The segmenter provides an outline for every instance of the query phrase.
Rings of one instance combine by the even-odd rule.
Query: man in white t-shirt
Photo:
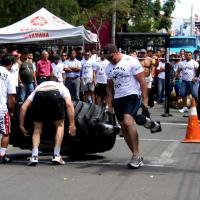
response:
[[[26,113],[30,105],[32,106],[32,113],[34,124],[34,130],[32,138],[33,147],[32,152],[32,156],[28,164],[30,166],[34,166],[38,164],[38,151],[40,140],[40,136],[42,132],[43,122],[47,121],[46,120],[54,122],[56,129],[54,152],[52,160],[53,163],[62,165],[65,164],[60,155],[60,151],[64,133],[64,131],[65,107],[67,111],[69,122],[69,134],[74,137],[76,129],[74,119],[74,108],[69,91],[63,84],[56,82],[57,78],[54,76],[47,77],[47,81],[40,84],[27,99],[22,106],[20,112],[20,128],[24,135],[26,136],[28,133],[24,126],[24,122]]]
[[[105,100],[106,94],[107,78],[105,70],[109,62],[104,56],[104,52],[102,51],[100,51],[100,59],[96,62],[93,64],[93,68],[95,80],[95,88],[94,93],[96,97],[96,103],[97,105],[101,105]]]
[[[94,82],[93,65],[93,61],[90,57],[91,55],[89,51],[86,51],[84,54],[84,58],[81,62],[82,69],[81,72],[81,88],[84,96],[83,97],[84,101],[87,102],[91,103],[94,102],[94,96],[93,98],[94,88]]]
[[[159,64],[157,68],[158,74],[158,90],[157,99],[157,103],[161,103],[162,105],[164,96],[165,84],[165,59],[163,58],[161,58],[159,62]]]
[[[59,63],[59,58],[58,56],[54,56],[54,61],[55,62],[51,63],[52,71],[52,73],[56,78],[57,76],[58,82],[63,83],[64,79],[64,73],[65,73],[63,69],[64,68],[64,64],[60,62]]]
[[[112,103],[114,108],[117,119],[121,126],[124,137],[127,144],[132,153],[132,157],[128,165],[129,167],[134,168],[138,168],[143,165],[143,158],[139,154],[138,134],[135,126],[134,119],[140,106],[141,101],[140,96],[142,97],[143,104],[144,108],[148,108],[148,102],[147,89],[144,77],[144,71],[138,59],[119,53],[116,46],[110,43],[104,50],[105,56],[110,62],[106,69],[107,79],[107,90],[108,98],[107,96],[108,104],[108,111],[112,112]],[[114,101],[113,98],[113,91],[114,93]]]
[[[80,76],[81,66],[81,62],[76,59],[76,53],[73,49],[70,53],[69,51],[69,58],[66,62],[64,68],[66,80],[65,81],[65,86],[68,88],[71,95],[72,100],[79,100],[80,94]]]
[[[14,109],[16,92],[16,87],[13,75],[9,72],[11,69],[13,62],[12,58],[8,55],[4,55],[1,59],[0,74],[0,134],[2,134],[1,144],[0,153],[0,162],[3,163],[7,163],[11,162],[11,159],[6,155],[6,151],[9,143],[10,125],[10,118],[13,117],[13,113]],[[7,105],[8,102],[8,107]]]
[[[188,112],[187,103],[187,96],[190,92],[192,95],[192,97],[196,97],[196,95],[194,91],[194,87],[195,77],[197,70],[199,66],[198,62],[192,59],[192,52],[187,52],[186,55],[186,60],[182,61],[180,67],[179,65],[178,73],[182,72],[182,81],[181,86],[180,95],[183,99],[183,105],[184,103],[183,109],[179,110],[181,113],[186,112]]]

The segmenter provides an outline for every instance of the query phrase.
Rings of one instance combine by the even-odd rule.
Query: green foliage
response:
[[[55,0],[57,1],[51,0],[1,0],[0,7],[0,27],[3,27],[16,22],[24,18],[38,10],[43,7],[64,20],[65,20],[70,23],[73,23],[73,16],[77,14],[79,9],[79,8],[78,4],[76,0]]]
[[[171,19],[171,15],[175,7],[176,0],[165,0],[164,4],[162,6],[160,0],[154,0],[156,1],[148,0],[133,0],[132,3],[133,10],[132,15],[133,17],[131,18],[133,23],[133,25],[128,27],[129,31],[138,32],[155,32],[164,29],[167,31],[170,29],[172,23]],[[163,11],[164,13],[162,16],[159,11]]]
[[[157,31],[162,29],[169,30],[171,26],[171,14],[175,8],[175,4],[176,0],[165,0],[162,6],[160,0],[97,0],[1,0],[0,7],[0,27],[6,26],[16,22],[24,18],[43,7],[64,20],[74,25],[80,25],[82,24],[86,26],[88,25],[88,21],[95,20],[95,25],[97,30],[102,25],[102,21],[112,21],[112,14],[115,10],[117,14],[117,24],[118,30],[122,25],[127,24],[128,19],[132,19],[133,25],[128,27],[128,31],[138,31],[144,32]],[[161,10],[165,12],[163,16],[159,15]]]

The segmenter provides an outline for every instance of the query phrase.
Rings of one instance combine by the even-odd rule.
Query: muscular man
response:
[[[51,76],[46,79],[47,81],[40,84],[27,99],[22,106],[20,112],[20,128],[25,136],[28,134],[24,126],[24,122],[26,113],[30,105],[32,105],[32,112],[34,123],[34,130],[32,138],[33,147],[32,152],[32,156],[28,164],[30,166],[34,166],[38,164],[38,150],[40,142],[40,136],[42,132],[43,122],[47,121],[46,120],[54,122],[56,129],[54,152],[52,160],[53,163],[62,165],[65,164],[60,155],[60,151],[64,133],[65,108],[67,108],[68,117],[69,121],[69,134],[74,137],[76,129],[74,119],[74,109],[68,89],[61,83],[56,82],[57,78],[53,76]]]
[[[144,50],[143,48],[140,52],[140,56],[139,60],[144,70],[145,77],[145,81],[147,85],[148,91],[151,89],[153,78],[152,80],[152,75],[153,67],[155,62],[154,61],[151,57],[147,56],[145,48]]]
[[[11,162],[11,159],[6,155],[6,151],[9,143],[10,123],[10,119],[13,115],[15,101],[16,87],[15,83],[14,78],[9,71],[10,71],[14,60],[12,60],[10,56],[6,55],[4,55],[1,59],[0,74],[0,124],[0,134],[2,134],[1,144],[0,153],[0,162],[3,163],[7,163]]]
[[[107,78],[108,80],[107,86],[107,90],[108,98],[107,96],[108,104],[108,110],[112,113],[112,104],[114,109],[117,119],[121,126],[124,137],[127,144],[132,153],[132,157],[128,165],[129,167],[134,168],[138,168],[143,165],[143,158],[139,155],[139,151],[138,134],[135,125],[134,117],[135,117],[140,106],[141,100],[142,99],[144,107],[147,108],[148,101],[146,85],[144,79],[144,71],[141,65],[137,59],[120,53],[115,45],[109,44],[104,50],[105,56],[110,62],[106,69]]]

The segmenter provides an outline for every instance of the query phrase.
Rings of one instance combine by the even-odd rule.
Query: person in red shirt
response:
[[[46,50],[42,51],[41,58],[37,63],[36,68],[36,74],[37,80],[37,84],[39,84],[47,80],[46,79],[46,78],[51,75],[52,71],[51,62],[47,59],[49,58],[49,54]]]

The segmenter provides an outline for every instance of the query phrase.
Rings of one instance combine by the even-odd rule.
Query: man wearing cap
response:
[[[117,119],[121,126],[124,137],[127,144],[132,153],[132,157],[128,165],[131,168],[138,168],[143,165],[143,158],[140,156],[139,151],[138,134],[135,125],[134,118],[136,115],[141,103],[141,99],[143,102],[143,107],[147,108],[148,101],[146,84],[144,80],[144,70],[140,63],[137,59],[130,56],[125,55],[119,52],[116,46],[112,44],[108,44],[104,49],[105,58],[107,58],[111,63],[106,67],[107,83],[107,89],[108,99],[107,97],[108,105],[108,111],[112,112],[112,107],[113,105]]]

